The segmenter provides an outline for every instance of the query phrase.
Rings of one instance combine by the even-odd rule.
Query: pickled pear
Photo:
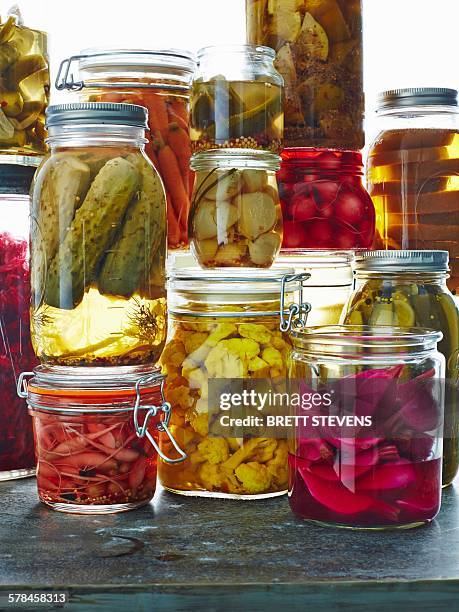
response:
[[[276,222],[276,206],[274,201],[266,192],[256,192],[252,193],[241,194],[236,200],[240,212],[240,216],[238,225],[239,231],[242,235],[251,240],[255,240],[260,235],[272,229]]]
[[[272,0],[270,3],[269,9],[272,15],[272,21],[271,25],[273,34],[282,39],[289,42],[294,42],[296,41],[301,30],[301,14],[296,10],[297,4],[297,0]]]
[[[300,50],[301,55],[303,51],[307,55],[319,60],[326,61],[329,53],[329,41],[326,33],[324,29],[314,18],[310,13],[306,13],[303,22],[300,35],[299,36],[296,44]]]
[[[280,248],[281,240],[279,235],[275,233],[266,233],[259,236],[255,241],[249,242],[248,246],[250,258],[253,264],[261,266],[270,266],[274,260]]]

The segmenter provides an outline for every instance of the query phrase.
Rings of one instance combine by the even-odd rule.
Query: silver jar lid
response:
[[[389,90],[378,94],[378,110],[394,109],[415,106],[458,106],[458,91],[454,89],[434,87],[421,87],[417,88],[410,88]]]
[[[414,272],[438,272],[445,273],[449,271],[449,251],[420,250],[377,250],[375,251],[365,251],[357,254],[355,262],[355,270],[357,273],[362,271],[407,273]]]
[[[49,106],[46,112],[46,127],[50,127],[73,123],[77,123],[83,125],[100,125],[104,124],[113,125],[121,125],[148,129],[148,110],[142,106],[122,103],[92,102],[83,102],[81,103],[71,103]]]

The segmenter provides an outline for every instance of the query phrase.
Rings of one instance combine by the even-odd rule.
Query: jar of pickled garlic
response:
[[[292,511],[300,517],[321,525],[369,529],[390,529],[416,527],[434,519],[440,509],[441,491],[443,395],[444,358],[436,349],[442,333],[423,328],[412,328],[357,326],[327,326],[292,331],[293,350],[289,362],[289,379],[296,382],[302,397],[309,401],[307,411],[298,408],[298,422],[289,444],[289,500]]]
[[[168,249],[184,248],[188,246],[187,225],[193,181],[189,166],[191,152],[189,134],[189,101],[191,80],[195,65],[193,55],[188,51],[172,49],[157,50],[89,49],[62,62],[56,82],[57,88],[79,91],[80,101],[132,103],[148,108],[148,140],[145,150],[159,172],[166,189],[168,221]],[[75,81],[72,74],[73,65],[78,62],[79,79]]]
[[[32,302],[31,330],[35,352],[42,362],[58,365],[81,365],[128,366],[155,363],[161,353],[166,337],[166,300],[165,277],[166,237],[166,206],[163,186],[158,173],[144,153],[147,112],[145,108],[133,105],[110,103],[76,103],[50,107],[47,112],[48,141],[51,151],[38,170],[32,187],[31,270]]]
[[[233,267],[238,266],[266,268],[271,266],[280,249],[282,238],[282,213],[280,205],[275,172],[279,169],[279,156],[263,151],[240,149],[229,149],[224,151],[216,150],[193,155],[191,165],[196,174],[189,224],[190,247],[200,265],[207,268],[228,266]]]
[[[246,0],[247,30],[248,42],[272,47],[276,52],[275,66],[284,78],[285,88],[285,132],[284,143],[286,147],[320,147],[359,150],[364,146],[363,118],[364,114],[363,73],[362,0]]]
[[[37,362],[31,345],[29,316],[30,298],[29,255],[28,241],[29,237],[29,189],[35,170],[35,166],[21,166],[9,164],[0,164],[0,209],[2,213],[0,228],[0,315],[1,327],[0,358],[0,481],[29,476],[35,474],[35,461],[32,428],[25,401],[17,397],[16,388],[18,374],[25,369],[29,370],[35,366]]]
[[[379,132],[370,149],[367,166],[367,186],[376,208],[376,222],[377,232],[375,248],[394,249],[428,249],[449,251],[451,272],[448,285],[453,294],[459,292],[459,119],[458,94],[456,90],[437,88],[415,88],[384,92],[379,97],[378,120]]]
[[[156,486],[158,453],[165,462],[181,462],[185,456],[174,440],[168,427],[172,410],[163,397],[164,376],[155,368],[139,366],[133,370],[122,368],[74,368],[40,365],[32,371],[21,374],[18,381],[18,394],[27,400],[33,423],[37,464],[37,486],[40,500],[55,510],[69,513],[90,514],[116,513],[137,508],[146,504],[152,499]],[[160,430],[170,439],[179,457],[172,459],[164,455],[157,444]]]
[[[215,379],[226,379],[232,384],[249,379],[264,379],[273,389],[278,381],[286,377],[286,360],[290,347],[288,332],[292,319],[305,323],[308,306],[293,301],[306,275],[295,275],[292,270],[260,270],[228,269],[216,271],[202,271],[196,268],[181,268],[169,279],[169,338],[161,358],[163,371],[166,375],[165,396],[173,408],[171,430],[176,440],[189,456],[179,467],[159,462],[158,471],[161,484],[172,492],[188,495],[254,499],[284,494],[287,489],[287,445],[284,439],[254,436],[252,427],[243,428],[239,437],[215,435],[212,430],[218,417],[209,401],[209,390]],[[170,454],[168,445],[161,447]]]
[[[352,151],[341,151],[321,149],[292,148],[284,149],[278,179],[284,223],[284,229],[282,249],[349,249],[370,248],[374,239],[375,223],[375,210],[371,199],[362,184],[363,163],[361,153]]]
[[[198,65],[193,82],[191,98],[191,122],[190,129],[193,153],[218,148],[262,149],[279,154],[282,147],[283,131],[283,79],[274,66],[275,52],[269,47],[250,45],[226,45],[202,48],[198,53]]]
[[[296,274],[304,273],[308,274],[308,279],[303,282],[304,294],[311,307],[307,320],[307,326],[330,325],[338,324],[344,307],[348,301],[353,288],[353,268],[354,256],[352,252],[294,250],[283,250],[276,259],[274,267],[287,268],[293,268]]]
[[[28,165],[31,157],[35,157],[37,164],[46,151],[45,112],[48,102],[50,82],[47,48],[47,33],[24,26],[21,16],[11,14],[4,20],[0,20],[0,73],[1,77],[0,98],[0,154],[4,161]]]
[[[443,333],[443,337],[438,346],[438,350],[445,356],[446,365],[445,406],[443,454],[443,485],[447,486],[453,481],[459,469],[459,309],[447,287],[448,271],[448,253],[444,251],[397,251],[370,251],[359,254],[356,258],[355,271],[355,290],[344,311],[342,319],[344,323],[409,327],[420,326],[430,328]]]

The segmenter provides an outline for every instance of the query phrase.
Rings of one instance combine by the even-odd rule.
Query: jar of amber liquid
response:
[[[31,320],[32,343],[39,359],[47,364],[81,366],[132,366],[145,363],[155,363],[161,353],[166,335],[165,261],[166,253],[166,208],[164,191],[159,175],[144,153],[147,112],[145,108],[133,105],[106,103],[76,103],[50,107],[47,116],[51,152],[37,171],[32,189],[31,264],[32,309]]]
[[[459,286],[459,111],[456,90],[437,88],[416,88],[389,91],[380,95],[378,113],[379,133],[370,149],[367,167],[367,187],[375,205],[377,234],[375,248],[394,249],[428,249],[449,251],[451,272],[447,285],[453,293],[457,293]]]
[[[213,379],[226,379],[233,383],[246,379],[263,379],[273,388],[286,377],[286,360],[290,347],[288,336],[289,322],[296,317],[304,324],[308,307],[294,303],[294,294],[299,290],[303,277],[290,270],[259,270],[229,269],[214,271],[203,271],[196,268],[182,268],[169,280],[169,338],[161,358],[163,372],[167,375],[164,395],[173,408],[171,431],[178,444],[189,455],[185,462],[174,466],[159,462],[158,471],[162,485],[170,491],[186,495],[255,499],[283,494],[287,489],[287,445],[286,440],[255,436],[251,427],[242,428],[238,437],[231,437],[220,431],[218,436],[214,435],[218,415],[208,398]],[[161,447],[166,454],[174,456],[166,440]]]

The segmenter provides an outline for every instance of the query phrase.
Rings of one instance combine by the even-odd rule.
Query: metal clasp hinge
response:
[[[34,377],[34,372],[26,371],[20,374],[17,381],[17,393],[19,397],[25,399],[28,397],[27,384],[27,377]]]
[[[301,273],[297,274],[286,274],[282,277],[280,297],[280,332],[289,332],[294,324],[295,327],[305,326],[307,322],[307,316],[311,309],[311,304],[303,301],[303,283],[309,279],[311,275],[308,273]],[[285,299],[285,294],[286,284],[292,282],[299,282],[299,303],[290,304],[287,311],[288,313],[288,318],[286,318]]]

